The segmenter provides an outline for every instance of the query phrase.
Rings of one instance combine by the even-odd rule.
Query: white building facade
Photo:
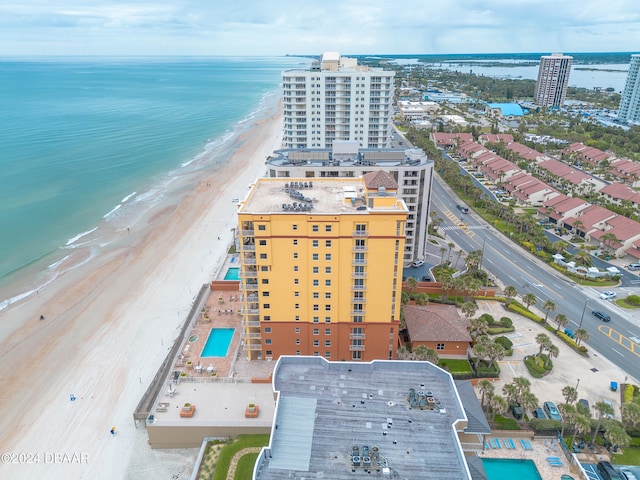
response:
[[[392,127],[392,106],[394,94],[394,71],[357,65],[357,59],[342,57],[336,52],[327,52],[322,55],[321,61],[313,63],[309,69],[297,69],[287,70],[282,73],[283,93],[283,119],[284,123],[283,148],[331,148],[334,140],[344,140],[357,141],[359,146],[365,148],[383,148],[388,146]]]
[[[624,122],[640,124],[640,53],[632,55],[624,90],[622,95],[619,108],[618,119]]]
[[[555,53],[548,56],[541,56],[537,82],[534,96],[534,100],[537,105],[547,107],[561,107],[565,101],[573,57]]]

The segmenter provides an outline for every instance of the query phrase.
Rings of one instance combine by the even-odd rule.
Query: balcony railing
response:
[[[247,265],[254,265],[256,264],[256,260],[255,257],[252,257],[244,256],[244,258],[242,258],[242,264]]]
[[[251,333],[243,332],[242,337],[242,338],[246,340],[249,339],[261,339],[261,333]]]
[[[364,237],[369,235],[369,232],[366,230],[357,230],[353,232],[353,236],[360,237]]]
[[[367,288],[363,285],[352,285],[351,288],[352,291],[363,291]]]
[[[368,247],[364,246],[354,246],[353,249],[353,251],[358,252],[366,252],[368,251]]]
[[[257,278],[257,271],[240,271],[239,273],[239,277],[242,278]]]
[[[351,333],[349,336],[350,339],[365,339],[365,334],[363,333]]]
[[[354,278],[363,279],[367,277],[367,273],[365,272],[353,272],[352,274],[352,278]]]
[[[261,351],[262,349],[262,344],[260,343],[246,343],[245,345],[245,349],[251,351]]]
[[[361,259],[356,259],[352,260],[352,265],[360,265],[364,266],[368,264],[367,260]]]
[[[365,346],[363,345],[350,345],[349,348],[350,351],[365,351]]]
[[[352,303],[366,303],[366,298],[364,297],[354,297],[350,299],[351,304]]]
[[[255,232],[255,230],[238,230],[237,234],[240,236],[254,236]]]
[[[364,316],[366,312],[364,309],[362,310],[351,310],[350,314],[353,315]]]
[[[250,321],[246,321],[242,322],[242,326],[246,328],[253,327],[257,327],[259,328],[261,324],[259,320],[248,320]]]
[[[259,309],[249,308],[241,308],[240,311],[241,314],[246,315],[258,315],[259,313]]]

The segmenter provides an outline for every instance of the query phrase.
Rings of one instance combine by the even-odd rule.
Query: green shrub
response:
[[[502,327],[494,327],[488,329],[488,334],[491,335],[495,335],[512,332],[516,329],[513,327],[508,328]]]
[[[502,326],[506,328],[512,327],[513,325],[512,319],[508,317],[501,317],[500,320],[501,327]]]
[[[515,312],[538,323],[543,323],[543,319],[538,316],[532,312],[523,307],[512,302],[508,305],[508,309]]]
[[[479,318],[479,320],[484,321],[486,321],[488,325],[491,325],[495,323],[493,316],[487,313],[483,313]]]
[[[640,306],[640,295],[631,294],[626,297],[625,300],[628,304],[635,306]]]
[[[626,384],[623,397],[623,403],[631,402],[633,399],[635,388],[633,384]]]
[[[508,350],[512,348],[513,344],[511,340],[504,336],[501,336],[494,339],[494,342],[500,345],[506,350]]]

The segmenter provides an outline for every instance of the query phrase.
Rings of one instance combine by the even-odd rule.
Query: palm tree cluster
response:
[[[552,343],[550,338],[546,333],[541,333],[536,336],[536,342],[539,346],[539,351],[536,356],[542,361],[542,356],[545,350],[548,353],[547,357],[544,363],[544,367],[547,368],[551,358],[557,358],[559,354],[559,350],[557,346]]]

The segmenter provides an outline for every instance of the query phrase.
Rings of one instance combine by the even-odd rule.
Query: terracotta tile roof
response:
[[[471,338],[468,330],[470,323],[466,318],[460,315],[455,307],[451,305],[430,304],[425,306],[409,305],[404,305],[404,316],[411,341],[422,342],[430,341],[455,342],[471,342]]]
[[[384,187],[388,190],[397,190],[398,186],[396,181],[393,176],[389,173],[384,171],[379,171],[375,172],[370,172],[363,175],[363,179],[368,190],[376,190],[380,187]]]
[[[624,200],[628,200],[633,203],[640,204],[640,194],[626,185],[619,183],[611,183],[600,190],[600,193],[607,195],[614,199]]]

